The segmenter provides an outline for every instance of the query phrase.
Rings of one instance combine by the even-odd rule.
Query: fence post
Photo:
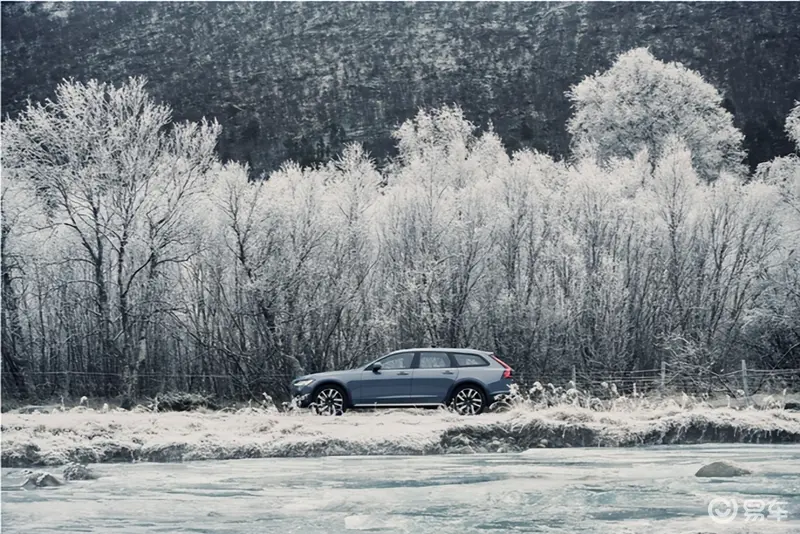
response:
[[[748,387],[747,372],[746,361],[742,358],[741,362],[742,382],[745,399],[745,403],[749,406],[749,394]]]
[[[577,388],[576,373],[576,369],[575,365],[573,365],[571,371],[571,378],[573,385],[574,388]]]
[[[662,395],[663,395],[665,390],[666,376],[666,365],[665,361],[661,361],[661,372],[660,387]]]

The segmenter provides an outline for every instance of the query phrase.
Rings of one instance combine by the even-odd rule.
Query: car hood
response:
[[[332,371],[319,373],[309,374],[298,377],[293,381],[308,379],[318,380],[330,378],[337,378],[342,379],[360,376],[364,369],[356,369],[354,370]]]

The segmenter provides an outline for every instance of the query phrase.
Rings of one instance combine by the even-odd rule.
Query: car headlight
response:
[[[295,381],[293,385],[300,388],[304,387],[310,384],[315,380],[313,379],[305,379],[301,380]]]

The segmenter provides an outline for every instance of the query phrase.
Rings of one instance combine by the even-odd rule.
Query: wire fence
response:
[[[170,392],[194,393],[231,400],[260,397],[264,393],[280,398],[288,396],[288,387],[295,375],[276,372],[261,372],[250,375],[218,373],[139,372],[136,379],[138,395],[151,397],[159,393]],[[33,393],[35,397],[46,398],[62,396],[78,398],[85,395],[91,397],[114,397],[125,390],[126,376],[121,372],[60,370],[58,371],[27,371],[26,378],[29,394]]]
[[[800,369],[755,369],[747,367],[746,362],[742,361],[739,369],[727,372],[715,372],[707,368],[694,366],[673,366],[663,362],[660,368],[640,370],[587,372],[573,368],[572,372],[548,374],[524,373],[515,375],[515,380],[522,388],[529,389],[537,382],[543,386],[567,388],[573,387],[577,389],[593,392],[606,389],[612,386],[620,392],[660,393],[715,394],[727,394],[733,396],[749,396],[763,393],[800,392]]]
[[[32,371],[27,374],[34,377],[41,377],[41,380],[47,380],[47,377],[64,377],[68,376],[87,377],[122,378],[125,376],[121,373],[113,372],[62,371]],[[137,377],[144,378],[184,379],[195,378],[210,378],[237,379],[236,375],[228,374],[208,374],[186,373],[137,373]],[[260,373],[258,377],[277,378],[295,378],[295,375],[283,373]]]
[[[544,387],[568,389],[572,387],[595,394],[612,387],[620,393],[655,393],[724,394],[740,397],[764,393],[800,392],[800,369],[749,369],[743,361],[741,368],[734,371],[719,373],[701,367],[675,366],[664,363],[657,369],[621,371],[589,371],[577,369],[552,373],[514,373],[513,380],[526,392],[537,382]],[[138,372],[138,389],[143,395],[150,396],[160,392],[176,392],[197,393],[232,399],[261,396],[263,392],[280,398],[280,392],[288,393],[288,387],[295,375],[278,372],[261,372],[249,376],[219,373]],[[121,385],[125,378],[122,373],[97,371],[29,371],[27,377],[29,383],[40,396],[65,396],[100,395]]]

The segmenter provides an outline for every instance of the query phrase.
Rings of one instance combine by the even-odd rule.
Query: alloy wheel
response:
[[[479,413],[482,411],[484,403],[482,394],[474,388],[467,387],[458,391],[453,400],[453,407],[458,414],[465,415],[474,415]]]
[[[331,387],[329,388],[324,388],[318,392],[315,399],[314,406],[316,413],[322,415],[339,415],[343,413],[344,409],[344,397],[341,391],[336,388]]]

